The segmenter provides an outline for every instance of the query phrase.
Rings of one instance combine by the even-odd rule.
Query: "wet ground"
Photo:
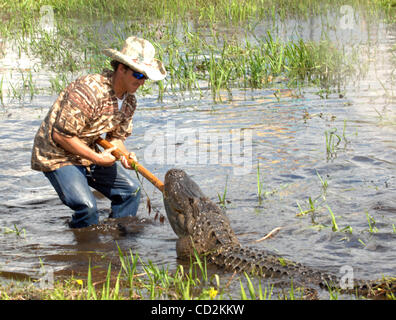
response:
[[[187,93],[183,95],[166,95],[163,102],[158,103],[155,96],[138,97],[139,105],[134,117],[134,133],[125,143],[146,167],[162,179],[168,169],[176,167],[184,169],[210,198],[218,202],[226,187],[226,211],[233,227],[243,244],[274,251],[288,259],[337,274],[342,266],[352,266],[356,278],[375,279],[385,275],[396,275],[396,207],[395,203],[396,179],[396,149],[395,68],[391,50],[395,43],[396,29],[379,23],[377,29],[364,32],[361,38],[369,38],[369,32],[375,32],[375,41],[361,49],[372,51],[360,62],[370,67],[367,77],[348,85],[344,94],[321,99],[315,87],[277,93],[277,87],[258,90],[232,89],[232,101],[228,92],[223,93],[223,102],[213,103],[209,92],[200,99]],[[101,226],[80,230],[70,230],[67,223],[73,213],[62,204],[44,176],[30,169],[30,154],[34,135],[56,96],[40,96],[25,104],[9,100],[0,112],[0,269],[4,276],[37,276],[42,266],[53,269],[56,274],[85,273],[89,263],[107,268],[109,261],[117,265],[118,257],[117,245],[123,250],[137,251],[143,259],[174,269],[177,264],[175,248],[176,237],[167,221],[163,223],[154,219],[156,212],[165,215],[161,194],[145,181],[142,186],[150,198],[153,211],[149,215],[144,196],[136,219],[108,220],[109,202],[98,195]],[[336,129],[342,140],[332,154],[326,152],[325,133]],[[257,243],[251,243],[277,227],[283,228],[273,238]],[[309,197],[314,201],[315,212],[298,217],[299,209],[309,210]],[[259,163],[262,200],[257,197],[257,167]],[[333,211],[340,231],[333,232],[329,208]],[[208,137],[222,137],[217,146],[213,140],[204,140]],[[318,175],[329,184],[324,191]]]

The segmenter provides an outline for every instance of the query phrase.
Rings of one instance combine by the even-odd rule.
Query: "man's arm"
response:
[[[98,165],[105,166],[110,166],[115,163],[116,159],[111,153],[116,147],[105,150],[103,153],[98,153],[89,147],[76,136],[72,137],[67,137],[58,133],[54,130],[52,134],[53,140],[57,143],[64,149],[69,152],[75,155],[81,156],[81,157],[89,160]]]

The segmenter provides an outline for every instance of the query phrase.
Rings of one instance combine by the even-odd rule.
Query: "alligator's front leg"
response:
[[[190,236],[186,236],[178,239],[176,243],[176,247],[177,257],[181,259],[189,259],[192,254],[193,256],[194,252],[192,242]]]
[[[188,259],[189,260],[191,256],[194,257],[196,252],[199,256],[207,252],[205,250],[197,241],[193,241],[191,236],[186,236],[178,239],[176,243],[176,247],[177,257],[184,260]]]

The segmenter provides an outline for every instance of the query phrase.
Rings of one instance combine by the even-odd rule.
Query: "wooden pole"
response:
[[[160,180],[146,168],[137,162],[136,162],[128,157],[128,154],[126,154],[120,150],[118,149],[117,149],[112,152],[112,154],[118,161],[123,155],[127,159],[128,163],[135,169],[144,177],[148,180],[157,188],[162,192],[164,191],[164,183]],[[113,147],[113,145],[108,141],[104,139],[100,138],[96,139],[96,143],[106,149]]]

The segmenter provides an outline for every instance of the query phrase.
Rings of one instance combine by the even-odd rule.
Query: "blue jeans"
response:
[[[111,218],[116,218],[136,215],[140,201],[140,188],[136,180],[131,177],[127,172],[118,162],[109,167],[91,165],[89,171],[85,166],[68,165],[50,172],[43,172],[55,189],[63,203],[74,211],[71,222],[69,224],[71,228],[80,228],[89,226],[98,223],[99,219],[97,209],[96,200],[90,188],[91,187],[97,190],[111,200]]]

